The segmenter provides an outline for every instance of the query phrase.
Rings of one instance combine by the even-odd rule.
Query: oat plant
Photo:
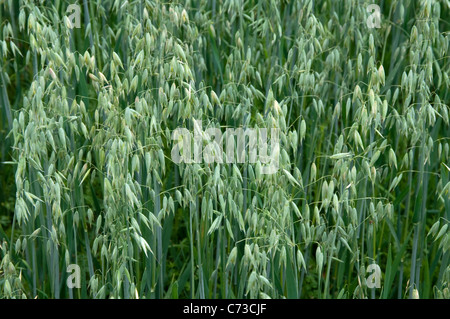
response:
[[[299,0],[295,1],[187,0],[164,2],[157,0],[16,0],[0,1],[0,298],[363,298],[449,298],[450,270],[450,206],[449,115],[450,87],[449,30],[450,1],[432,0],[383,0],[379,29],[367,26],[369,0]],[[255,128],[279,129],[280,148],[267,150],[280,159],[276,173],[264,175],[262,158],[252,161],[248,151],[242,161],[227,162],[228,148],[210,163],[204,160],[189,163],[173,161],[173,131],[182,128],[194,134],[201,124],[203,130],[216,128],[221,131]],[[223,145],[230,136],[226,132],[219,141],[206,133],[187,147],[192,149]],[[74,264],[81,268],[81,288],[67,286],[68,266]],[[75,27],[66,10],[71,3],[80,8],[80,28]],[[380,286],[375,287],[368,281],[374,264],[380,268]]]

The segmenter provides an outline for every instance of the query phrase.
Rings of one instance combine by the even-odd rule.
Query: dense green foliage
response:
[[[0,296],[4,298],[418,298],[449,298],[450,269],[449,96],[449,30],[450,2],[446,0],[381,0],[381,28],[369,28],[367,6],[375,1],[341,0],[309,0],[287,1],[263,0],[193,0],[162,2],[150,0],[80,0],[81,28],[70,28],[68,0],[0,0]],[[194,131],[194,120],[201,120],[203,128],[279,128],[280,134],[279,170],[275,174],[261,175],[261,163],[174,163],[172,132],[179,127]],[[367,267],[374,262],[381,268],[381,288],[367,288]],[[67,287],[68,264],[81,266],[81,289]]]

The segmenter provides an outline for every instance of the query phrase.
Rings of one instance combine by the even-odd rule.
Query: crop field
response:
[[[168,299],[300,298],[305,299],[450,299],[450,122],[450,0],[176,0],[0,0],[0,298],[55,299],[115,298]]]

